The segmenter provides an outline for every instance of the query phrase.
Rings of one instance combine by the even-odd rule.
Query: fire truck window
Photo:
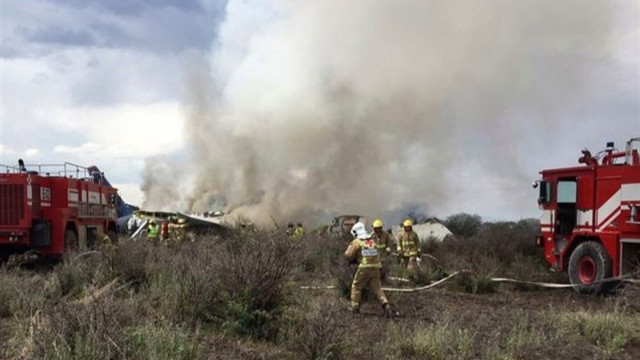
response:
[[[557,203],[576,203],[576,195],[577,185],[575,181],[559,181],[557,189]]]
[[[551,187],[551,183],[545,181],[541,181],[540,184],[538,203],[541,204],[548,204],[550,201]]]

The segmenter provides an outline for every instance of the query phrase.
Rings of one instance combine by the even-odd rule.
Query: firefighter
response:
[[[351,233],[354,238],[345,252],[345,255],[349,261],[358,262],[358,267],[351,286],[351,303],[348,311],[355,313],[359,313],[361,296],[362,290],[368,285],[381,304],[387,317],[393,317],[393,312],[385,295],[382,290],[380,278],[381,261],[379,252],[376,246],[375,242],[367,232],[363,223],[358,222],[351,228]]]
[[[173,238],[175,244],[180,244],[185,241],[186,237],[186,222],[184,218],[180,218],[177,222],[177,227],[176,225]]]
[[[96,234],[96,241],[97,249],[103,252],[109,253],[113,253],[115,251],[116,245],[112,239],[106,234],[102,232],[100,232]]]
[[[152,243],[157,244],[160,230],[160,226],[157,224],[155,219],[150,219],[147,228],[147,240]]]
[[[416,267],[416,262],[419,261],[420,255],[420,249],[419,236],[412,230],[413,223],[409,218],[403,222],[404,232],[399,237],[397,243],[397,251],[403,266],[412,272]]]
[[[373,220],[372,226],[374,231],[371,235],[372,239],[376,242],[376,247],[380,253],[382,262],[381,278],[383,282],[389,274],[389,263],[388,258],[391,252],[391,237],[389,233],[383,230],[384,223],[379,219]]]
[[[160,238],[161,240],[165,245],[166,246],[169,241],[169,221],[168,219],[164,219],[161,224]]]
[[[301,222],[298,222],[293,232],[293,235],[295,239],[299,239],[303,237],[305,235],[305,231]]]
[[[372,225],[374,232],[372,233],[372,237],[376,242],[376,247],[382,252],[389,254],[391,253],[391,245],[392,240],[390,234],[386,231],[383,230],[384,223],[379,218],[373,221]]]

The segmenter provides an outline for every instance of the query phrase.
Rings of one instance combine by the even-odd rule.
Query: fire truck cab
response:
[[[108,235],[113,242],[117,241],[117,218],[115,206],[117,190],[101,181],[102,173],[93,172],[84,167],[69,163],[58,165],[25,165],[21,160],[19,166],[0,165],[0,255],[5,258],[12,253],[19,253],[31,250],[46,256],[59,256],[69,251],[91,248],[95,245],[96,237],[101,233]]]
[[[627,142],[625,151],[617,151],[612,143],[607,143],[607,149],[593,156],[588,150],[583,150],[579,162],[582,166],[544,170],[540,172],[542,179],[535,182],[533,186],[539,188],[538,204],[543,212],[540,220],[541,226],[541,235],[536,238],[537,245],[544,248],[544,258],[554,271],[567,271],[571,283],[579,293],[601,293],[611,289],[616,284],[608,279],[640,270],[640,158],[633,142],[640,142],[640,138],[632,138]]]

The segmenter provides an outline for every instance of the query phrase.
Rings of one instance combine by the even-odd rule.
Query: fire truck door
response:
[[[577,194],[577,185],[576,178],[564,178],[559,180],[557,184],[556,201],[557,205],[555,229],[556,234],[565,237],[572,233],[576,225],[577,217],[577,210],[576,206]]]
[[[593,212],[595,198],[594,195],[594,177],[589,174],[583,174],[577,178],[577,197],[576,202],[577,216],[576,227],[581,230],[592,230],[594,225],[594,210]]]

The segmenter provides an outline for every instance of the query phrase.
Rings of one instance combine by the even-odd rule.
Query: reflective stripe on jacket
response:
[[[380,252],[376,247],[376,242],[372,239],[361,240],[359,239],[354,239],[351,243],[345,254],[349,260],[355,260],[359,263],[358,268],[381,268]]]
[[[153,238],[158,237],[160,228],[158,224],[154,225],[150,224],[148,228],[148,232],[147,236],[151,238]]]
[[[397,247],[398,253],[404,256],[410,257],[418,255],[419,249],[419,240],[418,236],[415,232],[411,231],[407,232],[406,231],[401,234],[399,238]]]
[[[389,233],[385,231],[380,232],[380,236],[374,231],[371,235],[373,239],[376,243],[376,248],[381,251],[391,251],[391,237]]]

